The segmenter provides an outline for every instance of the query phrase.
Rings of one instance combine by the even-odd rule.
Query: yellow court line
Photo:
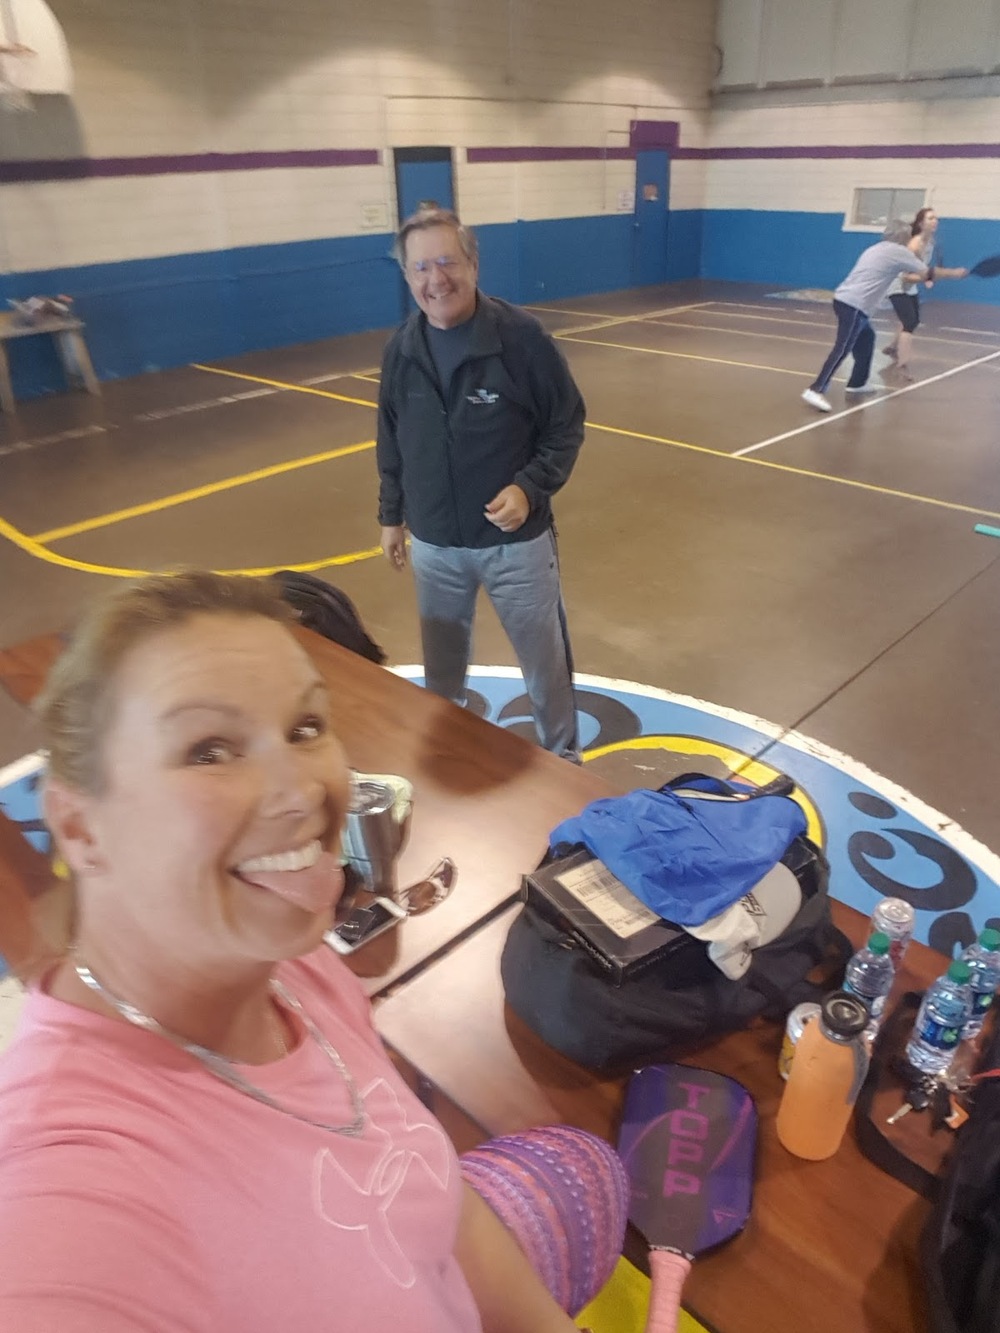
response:
[[[814,373],[810,371],[799,371],[754,363],[746,363],[732,360],[630,345],[583,338],[563,337],[565,341],[575,342],[590,346],[606,347],[658,355],[668,357],[768,371],[803,378],[814,378]]]
[[[826,481],[894,498],[899,498],[980,517],[1000,518],[1000,513],[924,495],[917,494],[815,471],[756,457],[732,454],[726,451],[652,435],[599,424],[588,420],[586,424],[587,428],[622,436],[670,446],[742,463],[752,463],[780,471],[812,479]]]
[[[199,363],[192,363],[190,367],[205,372],[270,386],[276,388],[300,392],[351,404],[375,408],[378,404],[369,400],[364,400],[312,387],[219,368]]]
[[[158,571],[115,567],[74,559],[49,550],[0,517],[0,536],[5,537],[27,554],[50,564],[83,572],[125,578],[139,578]],[[227,574],[264,577],[285,569],[297,572],[314,572],[322,568],[349,564],[376,557],[383,553],[379,547],[302,563],[290,564],[286,563],[268,567],[221,570],[216,572]]]
[[[40,543],[48,543],[162,510],[254,482],[374,448],[375,440],[364,442],[273,465],[248,473],[214,482],[179,493],[34,535],[31,540]]]

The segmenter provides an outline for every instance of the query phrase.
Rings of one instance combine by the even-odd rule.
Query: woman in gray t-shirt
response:
[[[924,281],[934,275],[909,248],[908,223],[896,221],[888,225],[881,240],[864,250],[851,270],[834,292],[833,312],[837,320],[837,333],[833,347],[816,379],[802,394],[803,401],[824,414],[833,410],[826,393],[835,372],[849,354],[853,356],[853,366],[844,392],[850,396],[870,393],[867,384],[875,342],[870,317],[881,303],[894,280],[901,275],[907,275],[909,281]]]

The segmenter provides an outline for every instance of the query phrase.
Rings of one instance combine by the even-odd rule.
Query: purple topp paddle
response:
[[[676,1333],[682,1288],[694,1257],[733,1238],[745,1225],[750,1213],[757,1128],[756,1110],[748,1091],[735,1081],[719,1074],[680,1065],[658,1065],[640,1069],[629,1082],[617,1147],[628,1173],[631,1187],[629,1218],[649,1243],[652,1292],[646,1333]]]

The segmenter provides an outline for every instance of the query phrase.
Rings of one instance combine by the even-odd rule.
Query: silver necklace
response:
[[[117,995],[100,982],[86,964],[78,962],[73,965],[77,975],[86,986],[104,999],[129,1023],[165,1038],[194,1057],[216,1077],[237,1091],[274,1110],[317,1128],[349,1137],[359,1137],[364,1131],[365,1109],[357,1086],[341,1056],[308,1015],[299,1001],[282,983],[272,978],[270,991],[299,1015],[308,1033],[342,1077],[349,1091],[353,1118],[349,1124],[334,1125],[304,1116],[282,1104],[240,1074],[233,1061],[211,1049],[185,1039],[167,1029],[156,1020]]]

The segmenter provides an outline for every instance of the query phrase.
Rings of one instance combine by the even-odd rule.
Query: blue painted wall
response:
[[[396,325],[402,316],[402,286],[398,267],[390,257],[391,235],[379,234],[8,275],[0,277],[0,299],[68,292],[87,326],[87,338],[96,371],[105,380],[201,361],[217,360],[250,351]],[[539,302],[629,287],[632,257],[632,215],[628,214],[481,226],[476,229],[481,251],[480,281],[483,290],[515,302]],[[64,389],[63,377],[50,340],[39,336],[10,345],[16,394],[22,399]],[[697,276],[700,253],[701,213],[677,212],[671,214],[668,243],[670,278]]]
[[[704,278],[757,283],[772,283],[777,287],[836,287],[864,249],[878,239],[876,234],[842,231],[843,214],[738,210],[710,210],[703,214],[700,274]],[[948,267],[971,267],[980,257],[1000,251],[1000,222],[991,220],[945,219],[939,229],[939,251]],[[928,299],[946,299],[995,304],[1000,303],[1000,279],[985,280],[971,279],[962,283],[942,282],[926,295]]]
[[[700,276],[701,270],[704,221],[707,215],[704,210],[671,210],[668,217],[667,248],[667,277],[670,282]]]
[[[521,301],[530,303],[626,288],[631,285],[633,217],[629,214],[518,223],[521,257]]]
[[[397,324],[403,312],[400,272],[390,256],[391,235],[379,234],[0,276],[0,299],[67,292],[75,296],[99,377],[109,379]],[[668,223],[668,279],[698,277],[790,287],[835,287],[874,236],[842,231],[842,214],[737,210],[671,210]],[[515,302],[536,303],[627,288],[631,281],[633,222],[631,214],[478,226],[481,257],[480,282],[484,290]],[[50,339],[38,338],[16,342],[10,349],[16,394],[25,398],[63,389],[63,379]],[[950,266],[970,265],[985,255],[1000,252],[1000,221],[946,219],[940,233],[944,261]],[[928,298],[1000,304],[1000,279],[939,284]]]

